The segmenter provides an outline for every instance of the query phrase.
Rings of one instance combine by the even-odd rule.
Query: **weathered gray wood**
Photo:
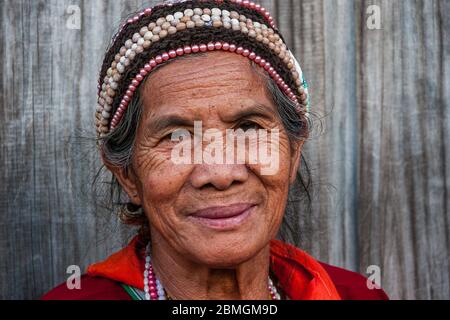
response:
[[[382,272],[382,285],[393,298],[450,298],[449,234],[450,138],[450,2],[443,0],[401,1],[301,0],[265,0],[260,2],[273,13],[289,45],[300,59],[312,93],[313,108],[321,119],[323,130],[316,130],[304,149],[313,171],[315,188],[313,214],[302,218],[301,225],[308,230],[299,245],[320,260],[365,273],[369,265],[379,265]],[[105,257],[128,241],[130,233],[100,206],[91,186],[99,160],[94,143],[84,137],[92,137],[97,75],[105,47],[121,18],[153,1],[1,0],[0,5],[0,55],[3,61],[0,67],[0,166],[0,299],[33,299],[64,280],[67,266],[74,264],[84,267]],[[66,28],[68,5],[79,5],[83,22],[79,31]],[[374,4],[381,8],[381,30],[368,30],[366,8]]]

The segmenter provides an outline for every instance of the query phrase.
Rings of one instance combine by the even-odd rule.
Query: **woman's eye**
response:
[[[192,134],[187,130],[179,129],[180,130],[176,130],[164,136],[161,140],[164,141],[173,141],[178,142],[184,140],[188,138],[192,138]]]
[[[244,122],[238,125],[237,129],[242,129],[243,131],[247,131],[252,129],[255,130],[261,129],[262,127],[258,124],[254,122],[246,121],[248,122]]]

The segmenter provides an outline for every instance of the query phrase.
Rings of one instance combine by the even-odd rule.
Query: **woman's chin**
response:
[[[253,235],[245,234],[235,234],[232,236],[220,235],[215,238],[197,245],[195,247],[195,251],[191,248],[189,249],[191,257],[192,257],[203,265],[207,265],[213,268],[232,268],[249,260],[256,256],[261,250],[261,244],[265,242],[263,237],[257,237],[254,233]]]

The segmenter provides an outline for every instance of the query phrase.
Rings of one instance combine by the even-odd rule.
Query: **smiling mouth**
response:
[[[191,219],[207,227],[220,230],[227,230],[232,229],[241,225],[253,212],[256,205],[250,204],[235,204],[235,205],[219,207],[212,207],[200,210],[195,212],[188,217]]]

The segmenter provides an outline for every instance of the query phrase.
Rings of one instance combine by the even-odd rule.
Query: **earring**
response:
[[[145,219],[145,214],[143,208],[140,206],[135,205],[131,203],[121,205],[119,210],[118,215],[120,221],[126,224],[133,224],[143,219]]]

